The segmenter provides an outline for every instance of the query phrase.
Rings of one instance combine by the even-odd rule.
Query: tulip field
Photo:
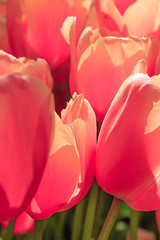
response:
[[[18,0],[0,0],[0,163],[0,240],[158,240],[160,235],[160,0]]]

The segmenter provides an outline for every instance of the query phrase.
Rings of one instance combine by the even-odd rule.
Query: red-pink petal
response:
[[[148,211],[158,209],[160,206],[160,169],[159,162],[160,150],[158,142],[160,134],[160,122],[158,118],[160,109],[160,84],[143,74],[135,74],[126,79],[114,99],[106,115],[100,132],[97,150],[96,169],[96,173],[97,181],[104,190],[113,195],[125,201],[132,209]]]
[[[96,121],[94,112],[89,104],[82,96],[78,96],[75,94],[68,104],[66,109],[62,113],[62,120],[56,115],[54,140],[51,147],[49,159],[42,179],[36,194],[27,210],[27,211],[34,219],[42,219],[50,216],[56,212],[68,209],[78,203],[88,191],[93,181],[95,174],[95,166],[94,166],[96,142]]]
[[[0,180],[0,194],[1,192],[0,204],[1,208],[0,213],[0,220],[13,220],[26,208],[36,191],[43,173],[46,162],[48,158],[52,130],[53,116],[52,112],[54,108],[52,93],[46,85],[40,80],[18,74],[12,74],[6,75],[0,77],[0,142],[1,161]]]

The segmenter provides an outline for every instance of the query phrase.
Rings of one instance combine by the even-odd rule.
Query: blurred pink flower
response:
[[[137,240],[156,240],[156,237],[154,233],[150,231],[144,230],[146,229],[138,228],[137,235]],[[131,240],[130,235],[130,233],[128,233],[126,239],[127,240]]]
[[[17,235],[25,234],[33,232],[34,228],[34,220],[25,212],[23,212],[16,220],[14,230],[14,234]],[[8,225],[8,221],[5,221],[1,222],[2,227],[6,229]]]
[[[159,16],[160,12],[160,0],[152,0],[148,1],[144,0],[129,0],[131,1],[126,0],[120,1],[122,0],[95,0],[95,3],[100,23],[100,25],[105,27],[111,31],[117,31],[121,33],[125,36],[132,36],[143,37],[144,35],[153,34],[157,36],[160,40],[160,20]]]
[[[71,16],[77,16],[78,23],[77,34],[80,34],[85,24],[89,10],[92,0],[56,0],[52,1],[46,0],[13,0],[7,0],[7,25],[10,44],[14,55],[18,57],[25,56],[25,57],[34,58],[40,57],[45,59],[49,64],[53,70],[54,70],[61,66],[69,57],[69,48],[63,38],[61,34],[61,28],[64,21],[66,17]]]

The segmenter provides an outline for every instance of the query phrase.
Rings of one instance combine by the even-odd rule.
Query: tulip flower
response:
[[[79,1],[75,0],[71,1],[57,0],[52,1],[46,0],[23,0],[25,1],[17,0],[15,1],[9,0],[7,2],[7,24],[9,39],[13,53],[17,57],[26,56],[24,57],[35,58],[39,57],[45,59],[54,70],[61,66],[69,57],[69,48],[63,38],[61,34],[61,29],[63,22],[67,16],[77,16],[78,20],[78,27],[77,34],[80,34],[86,21],[91,2],[91,0]]]
[[[100,26],[105,26],[108,30],[113,31],[117,31],[121,33],[125,36],[129,36],[127,35],[141,37],[145,35],[152,34],[156,35],[159,39],[160,37],[160,27],[159,10],[160,4],[159,0],[146,1],[144,0],[119,1],[116,0],[95,0],[95,3],[100,23]]]
[[[146,229],[138,228],[137,235],[137,240],[156,240],[156,237],[154,233],[150,231],[144,230]],[[131,240],[130,234],[128,232],[126,239],[127,240]]]
[[[16,69],[15,64],[15,58],[10,55],[4,54],[0,52],[0,151],[1,155],[0,159],[1,163],[0,178],[0,221],[9,221],[17,218],[25,209],[35,194],[42,176],[49,155],[50,143],[53,137],[54,124],[54,117],[52,112],[54,109],[54,105],[53,96],[49,88],[43,81],[43,75],[41,76],[41,80],[36,77],[34,77],[33,68],[28,66],[28,68],[33,74],[29,75],[29,71],[24,74],[22,64],[20,61],[19,66],[22,71]]]
[[[69,102],[66,108],[62,111],[61,118],[55,113],[55,131],[54,140],[50,150],[50,154],[44,173],[38,189],[32,201],[27,210],[31,217],[38,220],[46,218],[59,211],[65,210],[77,204],[85,195],[88,191],[93,181],[95,174],[95,164],[96,132],[96,120],[95,115],[88,101],[81,95],[74,94],[72,99]]]
[[[34,220],[25,212],[23,212],[16,220],[14,228],[14,234],[16,235],[20,235],[33,232],[34,226]],[[2,222],[1,223],[2,227],[6,229],[8,225],[8,222],[6,221]]]
[[[116,95],[103,121],[98,140],[96,162],[96,176],[98,183],[102,189],[115,197],[124,201],[134,210],[145,211],[155,210],[160,208],[160,171],[159,164],[160,150],[159,146],[160,130],[160,122],[159,118],[160,106],[160,75],[154,76],[151,78],[144,74],[140,73],[136,73],[128,77],[123,83]]]
[[[99,121],[102,121],[116,93],[123,82],[131,73],[138,60],[143,59],[147,60],[148,70],[148,74],[153,74],[155,71],[157,61],[160,48],[160,43],[155,39],[151,39],[147,37],[140,38],[132,37],[125,37],[127,38],[119,37],[107,36],[108,32],[104,29],[97,29],[93,31],[91,28],[86,28],[81,35],[77,45],[74,41],[74,29],[75,21],[73,21],[70,33],[71,57],[70,88],[71,94],[75,91],[79,93],[83,93],[84,97],[89,100],[94,110]]]

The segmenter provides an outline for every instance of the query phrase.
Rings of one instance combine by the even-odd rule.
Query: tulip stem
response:
[[[89,198],[87,211],[85,219],[84,228],[82,238],[82,240],[90,240],[92,236],[92,232],[94,221],[95,214],[97,203],[98,195],[99,191],[99,187],[96,181],[95,180],[92,186],[89,194]]]
[[[107,193],[101,189],[100,188],[100,192],[99,194],[97,206],[95,218],[93,232],[93,238],[96,239],[97,239],[99,234],[102,227],[101,223],[103,222],[100,220],[102,220],[104,216],[104,213],[107,209],[106,216],[109,209],[110,199],[111,195],[110,198]],[[108,207],[105,211],[105,206],[107,203]]]
[[[83,220],[84,212],[85,202],[86,198],[83,198],[76,206],[74,210],[73,223],[72,231],[72,235],[71,240],[79,240],[81,237],[81,232],[83,224]]]
[[[34,226],[33,239],[34,240],[42,240],[43,225],[43,220],[35,220]]]
[[[108,240],[110,234],[113,227],[118,216],[123,204],[123,201],[114,197],[112,204],[106,219],[102,229],[98,238],[98,240]]]
[[[10,221],[7,228],[3,238],[3,240],[12,240],[13,236],[13,234],[15,223],[15,219],[14,221]]]
[[[59,240],[63,240],[64,238],[64,232],[66,220],[68,213],[67,211],[61,211],[63,212],[59,212],[57,216],[58,217],[57,221],[58,219],[58,224],[55,235],[56,236],[55,239]]]
[[[136,240],[137,238],[137,230],[139,222],[140,216],[140,212],[138,211],[136,211],[132,209],[131,211],[130,222],[130,234],[131,240]]]

